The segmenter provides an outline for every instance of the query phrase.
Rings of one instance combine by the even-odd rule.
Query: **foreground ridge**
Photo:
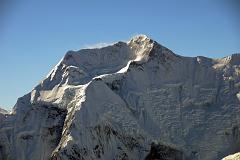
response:
[[[76,51],[69,51],[53,69],[42,82],[29,93],[18,99],[11,114],[0,112],[0,159],[36,160],[103,159],[158,159],[179,160],[183,159],[200,160],[211,160],[220,159],[232,153],[239,151],[240,145],[240,75],[240,53],[219,59],[213,59],[201,56],[195,57],[185,57],[178,55],[145,35],[134,36],[129,42],[119,42],[103,48],[87,49]]]

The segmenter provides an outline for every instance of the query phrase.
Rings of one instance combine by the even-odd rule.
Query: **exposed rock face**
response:
[[[127,43],[121,42],[99,49],[85,49],[78,51],[69,51],[59,63],[39,85],[34,88],[32,92],[20,98],[14,108],[13,112],[0,122],[0,158],[8,160],[14,159],[23,160],[44,160],[49,158],[53,160],[86,159],[170,159],[212,160],[220,159],[229,154],[240,150],[240,55],[236,54],[220,59],[212,59],[204,57],[183,57],[175,54],[171,51],[145,36],[137,36]]]
[[[184,159],[183,153],[177,150],[165,145],[158,144],[152,143],[151,148],[149,153],[146,157],[145,160],[177,160]]]

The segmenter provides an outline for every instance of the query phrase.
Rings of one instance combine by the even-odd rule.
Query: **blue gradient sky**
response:
[[[63,56],[67,50],[76,50],[99,43],[108,43],[120,40],[127,40],[132,36],[138,34],[146,34],[172,50],[178,54],[189,56],[195,56],[200,55],[212,57],[222,57],[233,53],[240,52],[239,19],[239,0],[200,0],[196,1],[190,0],[120,0],[71,0],[67,1],[53,0],[21,0],[21,2],[16,0],[0,0],[0,76],[0,106],[6,109],[11,109],[16,102],[17,98],[27,93],[42,79],[43,79],[52,68]]]

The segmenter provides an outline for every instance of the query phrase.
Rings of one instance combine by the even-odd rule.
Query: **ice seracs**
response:
[[[239,99],[240,89],[240,61],[237,55],[232,55],[231,58],[213,59],[201,56],[195,57],[184,57],[175,54],[170,50],[145,35],[139,35],[126,42],[119,42],[103,48],[87,49],[76,51],[69,51],[44,80],[29,93],[18,99],[12,114],[0,121],[0,159],[38,160],[53,159],[51,160],[88,159],[172,159],[211,160],[220,159],[231,153],[237,152],[240,146],[240,117]]]

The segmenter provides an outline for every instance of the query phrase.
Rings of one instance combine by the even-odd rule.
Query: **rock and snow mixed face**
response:
[[[4,120],[3,119],[7,116],[8,113],[9,115],[8,111],[4,110],[5,109],[0,108],[0,122]]]
[[[0,113],[5,114],[9,113],[7,112],[9,111],[2,109],[0,106]]]
[[[0,122],[0,159],[39,160],[51,159],[56,160],[81,159],[175,159],[212,160],[221,158],[240,149],[240,56],[236,54],[222,59],[212,59],[204,57],[183,57],[178,55],[144,35],[134,37],[128,42],[119,42],[113,45],[98,49],[85,49],[78,51],[69,51],[64,57],[40,84],[34,88],[32,92],[20,98],[14,108],[13,112]]]

